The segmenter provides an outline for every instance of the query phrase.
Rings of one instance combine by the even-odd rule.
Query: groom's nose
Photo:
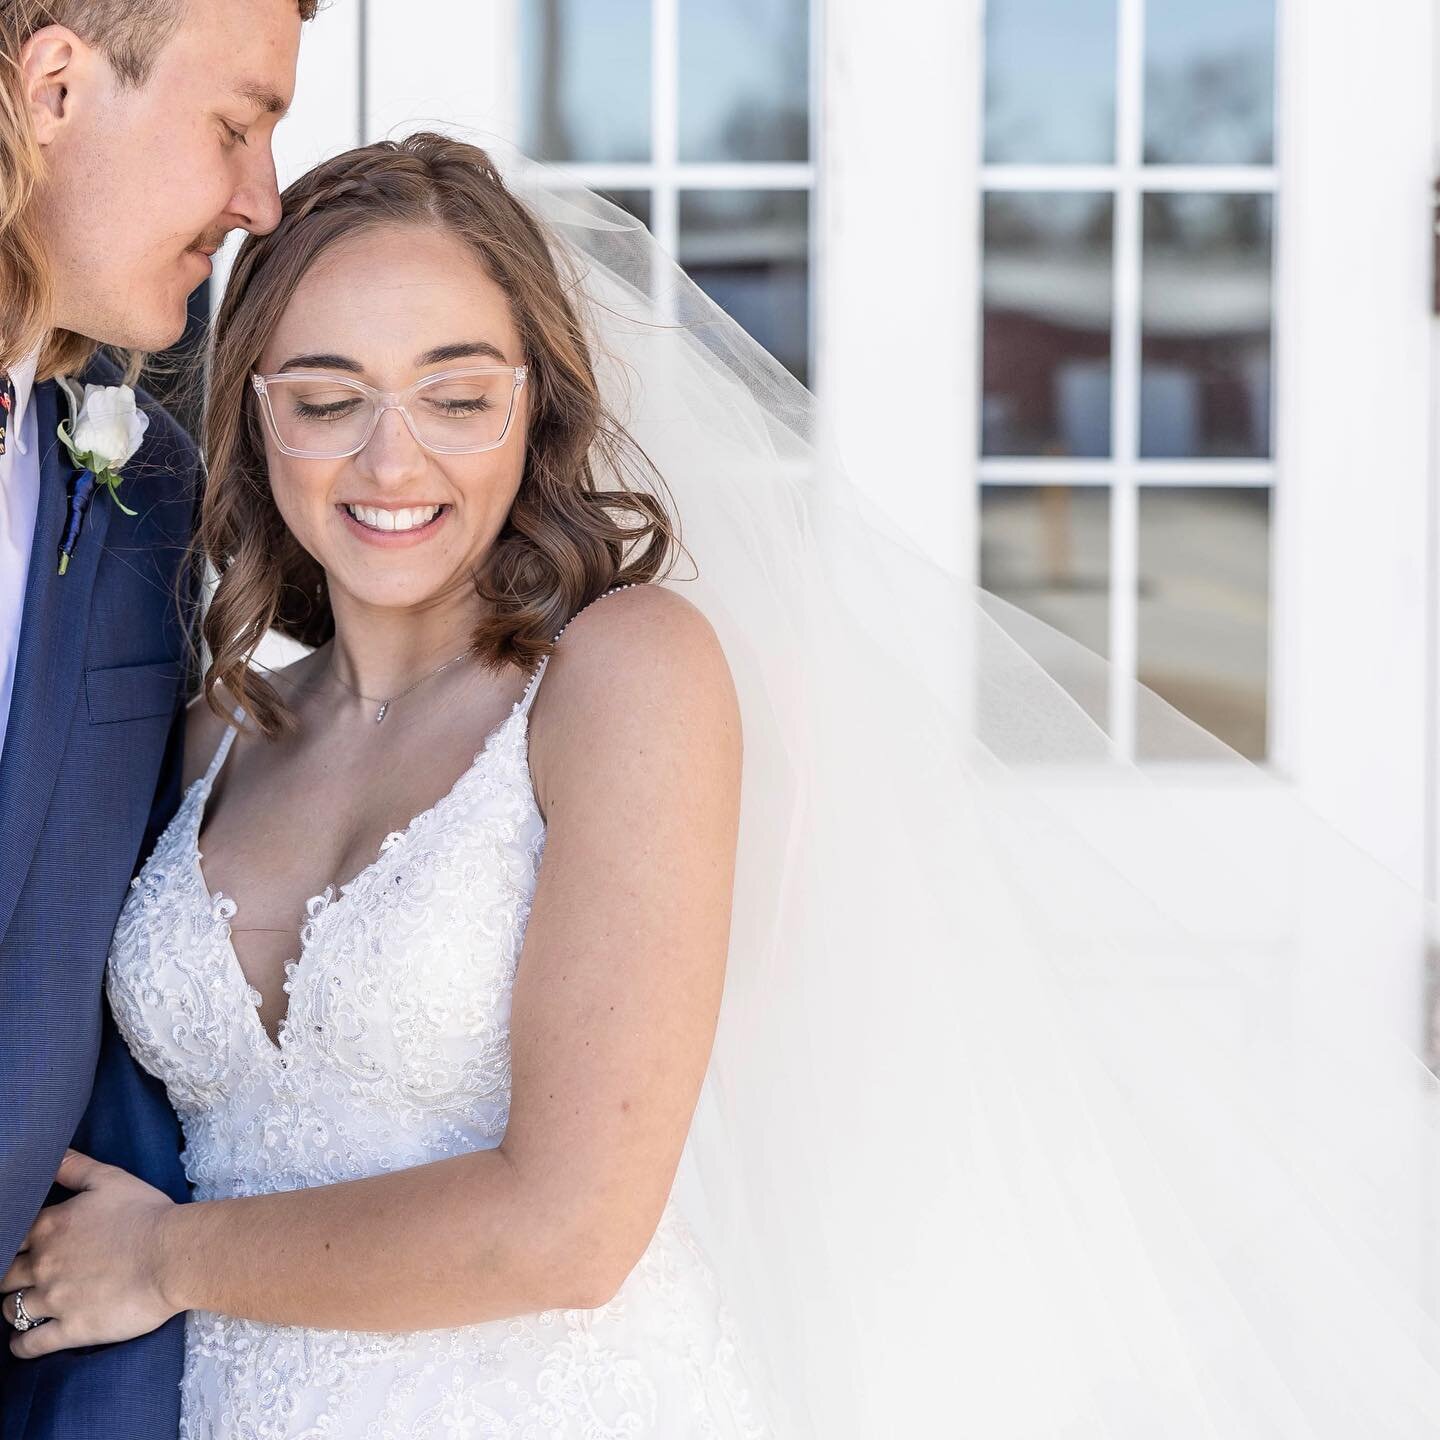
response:
[[[273,153],[268,143],[255,149],[253,164],[247,169],[243,183],[232,198],[231,209],[239,219],[240,226],[255,234],[266,234],[275,229],[281,219],[281,200],[279,194]]]

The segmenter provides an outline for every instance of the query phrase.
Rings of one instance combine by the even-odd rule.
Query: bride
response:
[[[1160,790],[1116,758],[1086,708],[1098,680],[1088,657],[985,596],[976,603],[893,538],[828,459],[805,393],[689,285],[612,206],[455,140],[424,134],[338,156],[291,187],[279,229],[242,246],[215,329],[200,551],[220,577],[204,626],[211,658],[189,721],[186,798],[135,881],[109,956],[107,991],[123,1036],[180,1113],[195,1203],[177,1206],[133,1177],[72,1152],[57,1177],[77,1197],[44,1211],[0,1288],[21,1356],[126,1339],[187,1312],[182,1434],[199,1437],[1015,1437],[1432,1435],[1440,1421],[1440,1334],[1434,1294],[1436,1086],[1384,1031],[1354,956],[1410,935],[1410,897],[1248,770],[1244,832],[1214,816],[1205,787]],[[904,404],[904,357],[876,357],[875,423],[925,423]],[[1221,748],[1143,694],[1140,722],[1214,762]],[[305,644],[304,658],[268,676],[252,656],[272,628]]]
[[[138,1182],[72,1155],[59,1178],[94,1202],[60,1237],[52,1271],[43,1221],[9,1279],[31,1316],[51,1316],[30,1351],[136,1335],[189,1310],[182,1430],[189,1435],[760,1434],[710,1273],[669,1193],[706,1064],[722,989],[736,839],[742,740],[734,690],[716,635],[690,601],[652,582],[675,544],[671,522],[648,498],[596,497],[588,457],[604,417],[585,343],[540,233],[477,153],[419,143],[344,157],[292,190],[283,227],[239,259],[218,333],[209,415],[210,474],[200,543],[223,567],[205,630],[214,657],[187,727],[187,798],[135,883],[114,940],[106,988],[124,1036],[181,1114],[196,1205],[172,1206]],[[252,640],[300,607],[321,645],[269,682],[247,667]]]

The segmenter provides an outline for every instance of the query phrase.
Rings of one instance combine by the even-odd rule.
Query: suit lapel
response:
[[[66,576],[57,575],[58,551],[67,518],[69,487],[75,471],[56,436],[60,395],[53,380],[36,387],[34,396],[40,464],[40,496],[22,620],[11,713],[0,759],[0,944],[4,938],[35,853],[65,749],[83,677],[90,602],[112,508],[105,495],[95,496]]]

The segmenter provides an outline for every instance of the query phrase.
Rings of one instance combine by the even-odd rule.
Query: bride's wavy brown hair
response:
[[[529,417],[523,477],[506,523],[473,575],[483,614],[472,635],[471,655],[490,668],[535,665],[570,616],[614,585],[651,581],[668,573],[680,548],[678,526],[657,493],[665,487],[647,458],[603,403],[582,318],[570,296],[576,285],[541,225],[509,190],[486,151],[448,136],[423,133],[358,148],[321,164],[284,191],[281,224],[267,236],[247,236],[236,259],[213,330],[204,436],[208,472],[195,545],[195,564],[212,566],[219,579],[202,628],[212,658],[203,683],[208,704],[228,720],[221,685],[269,738],[292,728],[295,714],[250,660],[260,640],[272,629],[313,647],[335,633],[324,572],[286,527],[269,489],[261,415],[249,378],[300,282],[321,256],[343,239],[380,226],[434,226],[469,244],[510,302],[528,368]]]

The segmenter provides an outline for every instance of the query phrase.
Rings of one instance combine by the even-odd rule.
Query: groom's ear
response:
[[[20,48],[19,61],[23,97],[37,142],[43,146],[54,142],[68,121],[74,109],[72,91],[78,78],[88,70],[94,58],[92,49],[70,29],[61,25],[49,25],[33,33]]]

